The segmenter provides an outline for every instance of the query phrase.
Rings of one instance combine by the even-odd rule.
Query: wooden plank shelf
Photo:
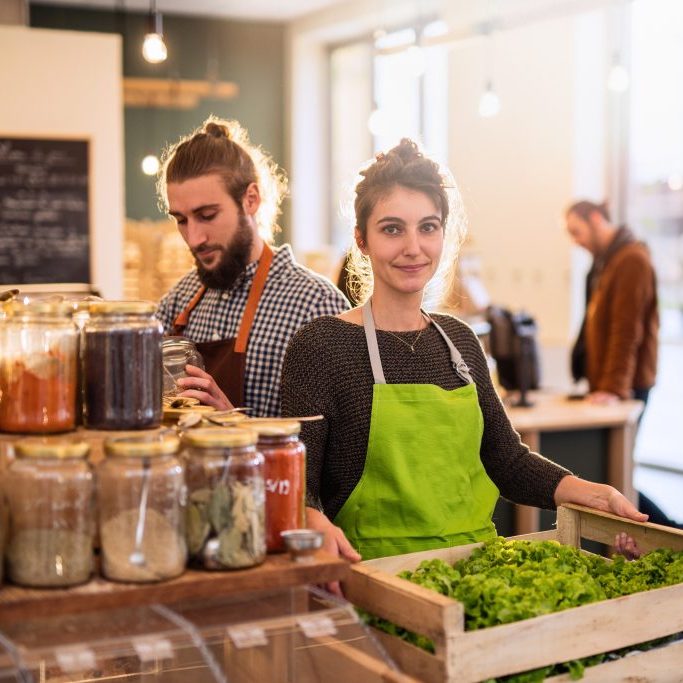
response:
[[[310,562],[293,562],[287,554],[270,554],[262,565],[250,569],[222,571],[208,571],[188,570],[178,578],[157,583],[131,584],[111,582],[97,576],[86,584],[66,589],[32,589],[9,585],[0,588],[0,621],[74,613],[130,606],[136,606],[239,594],[247,592],[285,588],[343,580],[348,576],[349,566],[347,562],[319,551],[312,558]]]

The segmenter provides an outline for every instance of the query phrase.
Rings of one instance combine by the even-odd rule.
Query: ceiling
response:
[[[156,0],[157,9],[163,13],[184,15],[199,15],[246,20],[286,22],[327,7],[344,3],[350,0],[250,0],[246,2],[242,0]],[[36,3],[110,10],[123,7],[128,10],[137,11],[147,11],[150,6],[150,0],[36,0]]]

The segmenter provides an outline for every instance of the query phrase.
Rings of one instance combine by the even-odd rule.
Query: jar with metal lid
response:
[[[77,331],[72,321],[70,307],[64,303],[26,302],[14,301],[5,306],[6,316],[0,326],[0,430],[9,432],[32,433],[51,433],[72,430],[76,425],[77,361]]]
[[[163,396],[176,396],[179,392],[176,382],[179,378],[187,376],[185,368],[188,364],[204,369],[203,358],[192,341],[184,337],[176,336],[163,338],[162,350],[163,358]]]
[[[140,301],[103,301],[90,304],[90,315],[83,328],[84,422],[88,428],[108,430],[138,429],[158,426],[162,418],[162,326],[154,316],[156,307],[153,303]]]
[[[85,385],[83,371],[84,331],[85,324],[89,319],[89,308],[92,301],[99,300],[99,297],[88,297],[69,302],[72,312],[72,320],[78,331],[77,354],[78,361],[77,366],[77,402],[76,419],[77,425],[83,425],[83,412]]]
[[[187,555],[184,528],[186,493],[183,467],[177,455],[180,444],[178,437],[167,432],[146,435],[108,439],[104,441],[105,458],[97,467],[97,496],[99,512],[99,528],[103,576],[113,580],[127,582],[153,582],[176,577],[184,571]]]
[[[88,461],[89,445],[81,441],[47,438],[29,438],[15,443],[16,458],[6,473],[4,488],[8,506],[9,524],[6,553],[7,578],[18,584],[35,587],[62,587],[76,585],[88,580],[93,570],[94,502],[93,475]]]
[[[188,492],[186,531],[190,557],[207,569],[234,569],[255,566],[264,561],[266,553],[265,524],[264,458],[256,449],[257,434],[245,429],[216,427],[191,430],[183,436]]]
[[[280,535],[282,531],[303,528],[305,524],[306,449],[299,437],[301,426],[299,422],[284,420],[248,420],[242,426],[257,432],[258,436],[257,449],[263,453],[265,462],[266,512],[266,539],[268,552],[279,552],[285,550],[284,542]]]

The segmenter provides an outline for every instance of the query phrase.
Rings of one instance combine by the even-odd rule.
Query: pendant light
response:
[[[630,79],[628,71],[622,62],[618,53],[616,53],[613,58],[612,65],[608,74],[607,86],[610,91],[617,93],[622,93],[629,89]]]
[[[142,48],[142,53],[145,60],[150,63],[155,64],[165,61],[167,57],[167,49],[163,38],[162,17],[161,13],[156,9],[156,0],[150,0],[150,10],[147,22],[147,32],[145,36]]]
[[[500,100],[498,95],[495,91],[491,80],[488,80],[485,88],[480,98],[478,109],[479,115],[483,118],[491,118],[496,116],[500,110]]]
[[[142,160],[141,164],[141,168],[144,174],[150,176],[156,176],[159,171],[160,167],[160,161],[158,157],[154,154],[147,154]]]
[[[483,37],[482,43],[484,51],[483,61],[486,77],[484,89],[479,99],[478,110],[479,116],[483,118],[492,118],[498,115],[501,107],[500,99],[493,85],[493,80],[495,55],[494,31],[497,24],[492,15],[488,21],[482,24],[481,30]]]

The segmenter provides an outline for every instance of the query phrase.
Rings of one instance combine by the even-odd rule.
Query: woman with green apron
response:
[[[526,447],[513,429],[492,384],[485,356],[473,331],[459,319],[443,314],[427,314],[422,308],[424,292],[431,279],[441,280],[440,264],[453,269],[456,257],[449,250],[459,240],[462,214],[453,182],[410,141],[405,139],[362,171],[355,198],[356,224],[350,271],[360,285],[358,298],[364,305],[336,316],[323,316],[303,327],[289,344],[282,375],[282,415],[323,414],[325,420],[303,424],[301,436],[307,447],[307,525],[325,532],[325,549],[353,561],[486,540],[497,535],[491,518],[499,494],[517,503],[552,509],[565,501],[586,505],[643,521],[645,516],[611,486],[583,481]]]

